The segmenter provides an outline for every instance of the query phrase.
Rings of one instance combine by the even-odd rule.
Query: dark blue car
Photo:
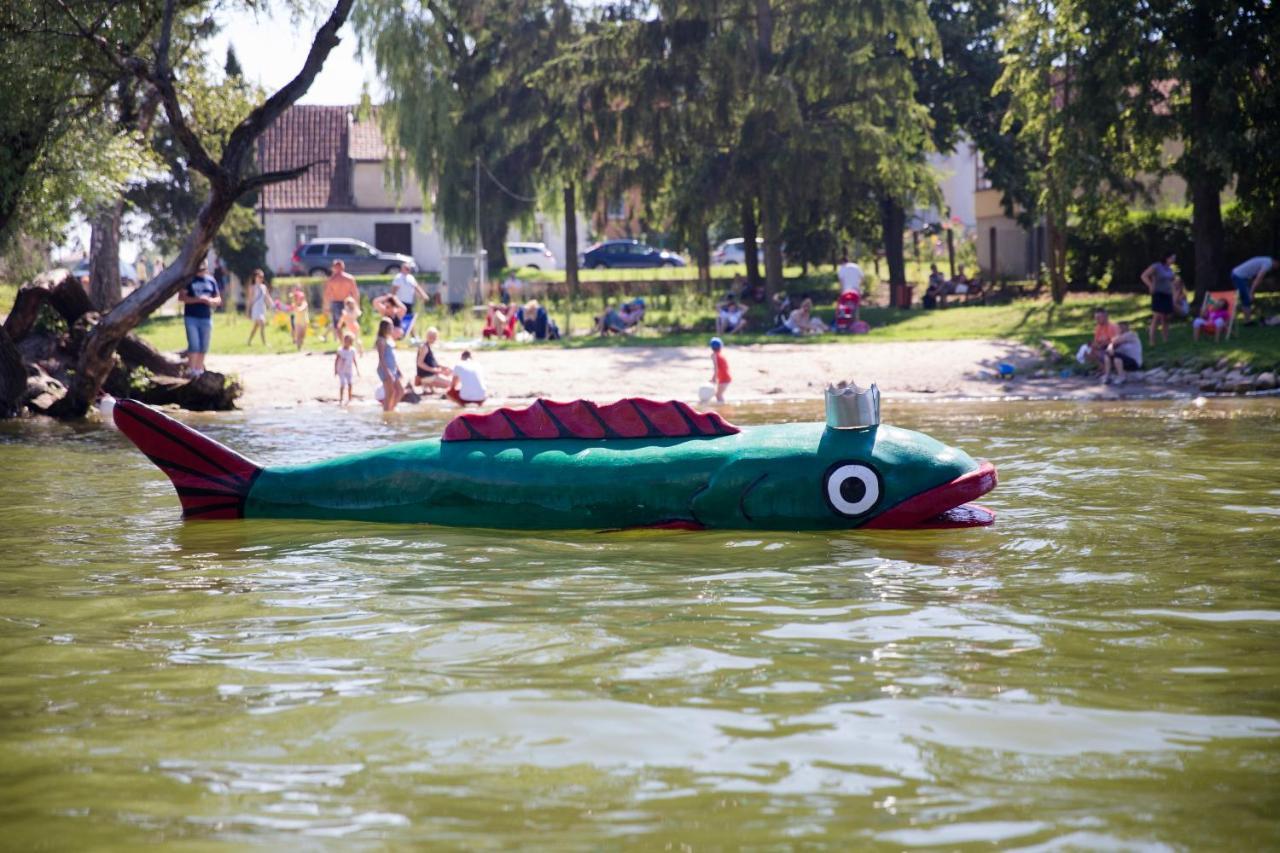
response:
[[[581,258],[581,266],[587,269],[604,268],[685,267],[685,260],[678,255],[664,250],[655,249],[635,240],[613,240],[597,244],[586,251]]]

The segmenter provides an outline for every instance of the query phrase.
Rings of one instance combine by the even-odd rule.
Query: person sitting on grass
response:
[[[739,333],[747,328],[746,309],[731,293],[726,300],[717,308],[716,331],[717,335]]]
[[[1106,349],[1102,363],[1102,384],[1111,383],[1111,372],[1115,372],[1115,384],[1123,384],[1126,380],[1126,371],[1135,371],[1141,369],[1142,361],[1142,346],[1139,336],[1131,331],[1129,323],[1123,322],[1118,325],[1119,332]]]
[[[1095,326],[1092,340],[1088,347],[1087,358],[1102,367],[1109,346],[1120,333],[1119,327],[1114,323],[1110,321],[1107,310],[1102,307],[1094,311]]]
[[[826,324],[819,318],[812,316],[812,310],[813,304],[811,298],[805,298],[798,309],[791,312],[785,325],[791,334],[799,336],[811,334],[821,334],[827,331]]]
[[[556,340],[560,338],[558,327],[550,317],[545,307],[541,306],[537,300],[531,300],[517,311],[518,320],[525,330],[531,334],[535,340]]]
[[[495,337],[510,338],[514,337],[515,331],[514,317],[515,309],[504,303],[489,303],[484,327],[481,334],[485,338]]]
[[[1213,329],[1215,342],[1219,341],[1222,332],[1226,327],[1230,319],[1230,313],[1227,300],[1223,299],[1212,300],[1206,299],[1200,316],[1193,321],[1193,341],[1199,341],[1202,328],[1210,327]]]

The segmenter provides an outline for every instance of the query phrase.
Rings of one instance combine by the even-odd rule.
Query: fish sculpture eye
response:
[[[874,508],[879,501],[882,491],[881,478],[875,469],[862,463],[840,462],[828,469],[824,476],[823,489],[827,503],[837,514],[847,517],[855,517],[864,515]]]

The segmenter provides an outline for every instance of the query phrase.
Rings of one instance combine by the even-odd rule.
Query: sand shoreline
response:
[[[994,340],[967,341],[751,345],[726,348],[733,378],[727,397],[729,403],[816,399],[828,382],[844,379],[877,383],[886,397],[906,399],[1107,399],[1186,395],[1186,389],[1135,382],[1122,386],[1102,386],[1093,378],[1061,376],[1041,369],[1040,355],[1023,344]],[[710,379],[710,350],[699,347],[627,347],[591,349],[531,348],[474,349],[476,362],[484,369],[491,396],[488,405],[521,404],[538,397],[566,400],[582,398],[605,402],[631,396],[696,401],[698,388]],[[239,408],[250,410],[337,403],[337,387],[332,354],[313,353],[218,356],[215,349],[208,360],[209,369],[239,375],[245,390]],[[371,403],[376,386],[376,354],[367,351],[359,361],[361,375],[356,379],[356,405]],[[457,362],[462,345],[438,345],[436,354],[446,366]],[[402,372],[411,376],[415,351],[402,345],[397,354]],[[1000,362],[1012,363],[1017,371],[1012,381],[994,378]]]

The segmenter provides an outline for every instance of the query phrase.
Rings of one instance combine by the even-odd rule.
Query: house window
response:
[[[318,236],[318,226],[314,225],[295,225],[295,231],[296,245],[306,244]]]
[[[622,195],[618,194],[611,199],[608,205],[607,212],[607,217],[611,220],[622,220],[626,218],[625,213],[625,204]]]
[[[986,171],[984,160],[981,151],[975,150],[975,191],[979,191],[992,189],[992,183]]]

